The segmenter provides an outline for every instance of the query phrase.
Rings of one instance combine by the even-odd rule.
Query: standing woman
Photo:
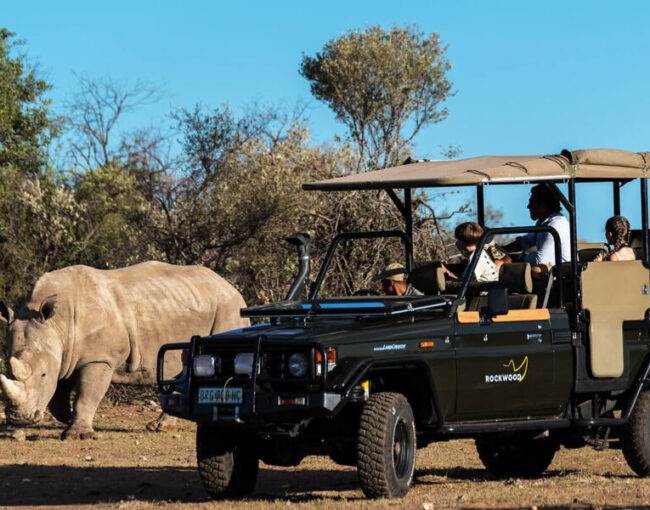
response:
[[[614,247],[612,252],[604,257],[601,253],[593,261],[604,261],[602,260],[616,261],[635,260],[636,256],[635,251],[629,246],[631,231],[629,222],[625,217],[616,215],[608,219],[605,226],[606,236],[607,242]]]

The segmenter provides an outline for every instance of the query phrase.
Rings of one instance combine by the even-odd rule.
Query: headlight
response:
[[[195,375],[199,377],[207,377],[215,375],[215,357],[211,355],[196,355],[193,360],[193,370]]]
[[[252,376],[253,371],[254,353],[240,353],[235,356],[234,365],[234,370],[235,374],[240,375],[245,375]]]
[[[307,371],[309,364],[307,358],[304,354],[300,353],[294,353],[289,357],[288,364],[288,368],[290,373],[295,377],[299,378],[304,377]]]

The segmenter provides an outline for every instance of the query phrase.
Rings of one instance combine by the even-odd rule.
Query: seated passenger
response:
[[[601,261],[606,260],[611,261],[634,260],[636,259],[635,251],[629,245],[631,234],[631,230],[629,222],[625,217],[616,215],[608,219],[605,226],[605,232],[608,245],[613,245],[614,249],[609,255],[598,254],[593,261]]]
[[[560,201],[546,184],[538,184],[531,189],[528,207],[531,219],[536,221],[536,226],[550,226],[558,233],[561,245],[561,254],[562,262],[570,262],[571,255],[570,246],[570,226],[568,221],[561,213]],[[555,251],[554,240],[551,234],[547,232],[531,233],[519,237],[504,247],[509,251],[526,250],[535,246],[537,250],[523,256],[522,260],[535,265],[545,264],[555,266]]]
[[[474,222],[465,222],[457,226],[455,230],[456,245],[462,255],[468,258],[468,267],[475,254],[478,242],[483,234],[483,230],[481,226]],[[499,273],[498,269],[495,263],[485,250],[482,250],[475,268],[473,278],[478,282],[489,282],[498,281]],[[452,279],[456,277],[449,273],[445,267],[445,273],[449,275]]]
[[[386,295],[393,296],[421,296],[424,294],[407,282],[407,275],[405,267],[399,263],[390,263],[383,272],[377,275],[373,279],[373,281],[377,281],[381,280],[383,290]]]

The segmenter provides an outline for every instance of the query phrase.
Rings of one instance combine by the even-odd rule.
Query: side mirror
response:
[[[487,312],[490,317],[493,317],[497,315],[504,315],[508,313],[508,292],[507,288],[499,287],[495,287],[488,290],[488,301]]]

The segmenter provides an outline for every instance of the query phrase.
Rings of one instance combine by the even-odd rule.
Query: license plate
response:
[[[243,392],[242,388],[229,388],[224,389],[222,388],[199,388],[198,402],[201,404],[241,404],[243,400]]]

